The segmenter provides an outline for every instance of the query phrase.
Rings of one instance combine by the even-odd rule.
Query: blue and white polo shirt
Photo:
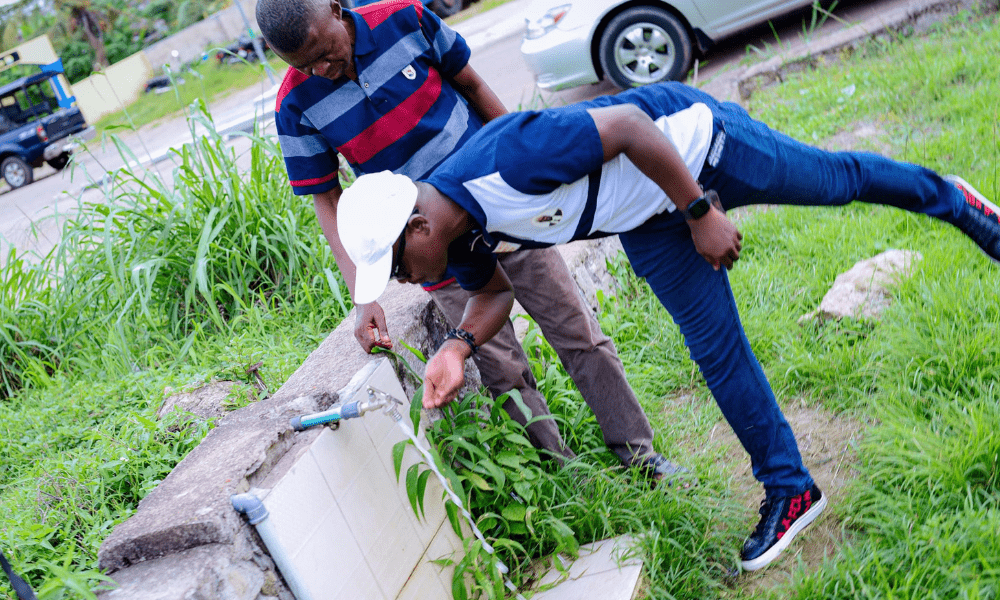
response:
[[[646,111],[679,152],[692,176],[698,178],[705,163],[713,131],[713,113],[702,97],[670,84],[646,87],[576,105],[540,111],[513,113],[492,121],[425,180],[470,213],[480,227],[456,241],[449,248],[449,270],[466,290],[483,288],[493,274],[494,253],[548,246],[631,231],[655,215],[676,209],[661,187],[644,175],[624,154],[604,163],[601,140],[588,108],[631,102]]]
[[[431,171],[482,126],[482,121],[447,80],[467,65],[471,52],[465,41],[418,0],[387,0],[342,13],[353,22],[355,31],[354,53],[359,81],[354,81],[344,76],[333,81],[317,76],[306,76],[290,67],[276,97],[276,126],[293,192],[300,195],[325,192],[339,186],[337,153],[341,153],[357,172],[391,171],[418,179]]]

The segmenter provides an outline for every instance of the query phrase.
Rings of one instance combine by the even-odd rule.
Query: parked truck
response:
[[[83,115],[76,106],[64,107],[60,106],[53,80],[59,73],[53,72],[44,72],[21,78],[0,87],[0,174],[11,188],[18,188],[31,183],[34,179],[34,169],[45,163],[58,170],[66,166],[75,148],[77,138],[86,139],[93,136],[93,128],[89,127]]]

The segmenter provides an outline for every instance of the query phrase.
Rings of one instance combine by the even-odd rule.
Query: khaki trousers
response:
[[[623,367],[612,341],[603,332],[556,248],[548,248],[499,254],[500,263],[513,285],[516,299],[530,316],[537,322],[546,339],[552,346],[598,421],[606,444],[625,464],[653,453],[652,430],[648,420],[626,380]],[[480,348],[474,359],[485,385],[494,397],[516,388],[534,417],[551,414],[545,399],[537,389],[523,349],[516,339],[509,319],[499,334]],[[469,294],[454,283],[429,293],[452,328],[461,322]],[[564,457],[572,457],[573,453],[566,447],[554,420],[545,418],[528,427],[529,435],[536,446]],[[523,425],[527,420],[511,399],[503,405],[511,417]]]

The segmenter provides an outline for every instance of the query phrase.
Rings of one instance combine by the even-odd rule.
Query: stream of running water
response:
[[[425,463],[431,468],[444,488],[450,500],[458,507],[470,526],[475,536],[479,539],[488,554],[495,556],[493,547],[488,543],[461,499],[453,490],[450,483],[439,469],[429,450],[421,444],[411,424],[403,418],[394,403],[387,408],[386,413],[409,438],[423,457]],[[516,600],[526,600],[506,575],[509,569],[498,559],[495,564],[496,569],[504,576],[504,586],[515,595]]]

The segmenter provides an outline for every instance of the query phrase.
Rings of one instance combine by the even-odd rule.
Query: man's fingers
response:
[[[374,316],[373,336],[377,338],[375,342],[384,347],[388,348],[392,348],[392,343],[389,337],[384,311],[378,310]]]
[[[423,407],[426,409],[431,409],[436,407],[436,401],[435,396],[437,395],[436,388],[433,382],[425,379],[425,391],[423,397]]]
[[[363,328],[359,330],[355,330],[355,337],[359,344],[366,353],[371,353],[374,344],[371,336],[367,328]]]
[[[391,349],[392,347],[392,342],[384,328],[384,327],[380,330],[373,325],[369,327],[370,335],[374,345],[377,345],[381,347]]]

